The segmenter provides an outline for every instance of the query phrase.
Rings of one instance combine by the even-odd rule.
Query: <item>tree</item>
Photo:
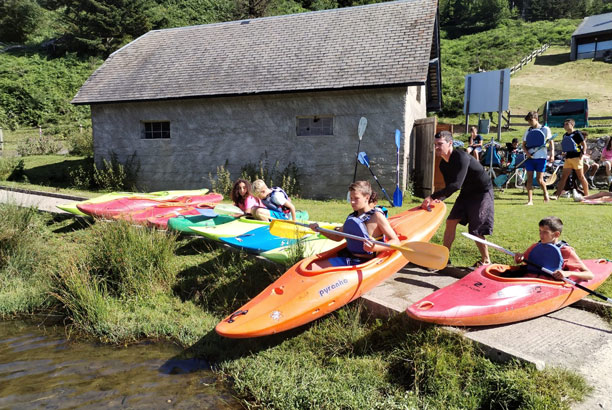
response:
[[[34,0],[0,0],[0,41],[18,43],[22,43],[26,41],[29,34],[37,28],[40,18],[42,14],[42,10]]]
[[[129,41],[151,30],[152,25],[146,14],[147,6],[147,0],[50,0],[46,4],[54,8],[64,7],[64,20],[66,24],[66,33],[65,40],[68,51],[75,51],[82,55],[97,55],[105,57]]]

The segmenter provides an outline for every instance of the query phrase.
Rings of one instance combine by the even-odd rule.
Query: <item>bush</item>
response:
[[[231,192],[233,185],[230,173],[227,169],[227,160],[225,164],[217,167],[217,173],[216,178],[209,172],[209,178],[211,185],[212,191],[222,194],[226,198],[230,197]]]
[[[20,162],[23,163],[23,159],[21,161],[14,157],[0,157],[0,180],[7,180],[12,174]]]
[[[68,132],[67,137],[68,142],[70,147],[69,152],[71,155],[80,156],[93,157],[94,153],[93,148],[93,138],[91,128],[82,131],[74,132]]]
[[[44,155],[59,153],[63,148],[62,143],[55,140],[52,136],[44,135],[39,135],[41,136],[28,137],[17,144],[17,153],[21,156]]]
[[[92,180],[95,188],[112,191],[113,190],[135,190],[137,176],[140,165],[135,153],[128,157],[124,164],[120,162],[116,153],[112,152],[108,161],[105,157],[102,161],[102,167],[98,168],[96,164],[93,165],[93,171]]]
[[[239,177],[252,181],[259,179],[264,180],[269,187],[276,186],[280,186],[286,191],[289,196],[295,197],[299,197],[301,190],[299,179],[299,171],[295,163],[291,162],[281,171],[279,171],[279,160],[275,161],[273,166],[270,169],[270,164],[267,152],[265,152],[258,164],[248,163],[241,168],[241,176]]]

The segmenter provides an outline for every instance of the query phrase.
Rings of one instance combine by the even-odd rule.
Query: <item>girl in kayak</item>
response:
[[[401,243],[386,217],[386,210],[377,206],[377,193],[373,192],[370,183],[366,181],[357,181],[349,186],[351,208],[355,211],[348,216],[343,226],[334,229],[338,231],[360,236],[366,239],[384,237],[388,243],[396,245]],[[313,264],[313,268],[322,268],[332,266],[344,266],[361,264],[375,257],[375,252],[388,250],[388,248],[374,243],[368,240],[364,242],[352,239],[346,239],[347,247],[341,250],[336,257],[321,261],[317,264]],[[345,238],[327,233],[321,233],[333,241],[340,241]],[[319,226],[316,222],[309,226],[316,232]]]
[[[234,184],[230,195],[234,205],[238,207],[246,214],[253,214],[259,208],[265,207],[264,206],[260,199],[253,196],[252,190],[250,182],[244,179],[237,179]]]
[[[578,256],[574,249],[559,239],[563,228],[563,223],[559,218],[553,216],[542,219],[539,223],[539,231],[540,241],[532,245],[523,253],[515,253],[514,260],[518,263],[528,260],[538,265],[545,267],[554,272],[553,277],[558,280],[570,277],[575,280],[579,279],[587,281],[593,279],[594,275],[586,266]],[[538,276],[544,274],[540,269],[527,263],[527,276]]]

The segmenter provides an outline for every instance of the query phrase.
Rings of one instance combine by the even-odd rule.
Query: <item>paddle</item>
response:
[[[508,179],[508,175],[507,174],[503,174],[498,176],[494,179],[494,184],[499,187],[500,187],[505,184]],[[556,133],[552,135],[550,136],[552,137],[547,138],[543,145],[540,146],[534,149],[534,153],[543,148],[548,144],[548,142],[555,138],[558,134]],[[526,155],[525,158],[521,162],[514,166],[514,169],[518,169],[529,159]]]
[[[449,252],[447,248],[443,246],[426,242],[408,242],[403,246],[395,245],[358,236],[319,227],[315,232],[321,232],[356,240],[364,242],[369,241],[376,244],[400,251],[404,257],[414,264],[433,269],[439,270],[446,267],[448,260]],[[313,232],[307,224],[284,220],[273,220],[270,226],[270,232],[275,235],[285,237],[294,238],[298,235],[303,236],[311,232]],[[308,230],[301,230],[295,225],[308,228]]]
[[[371,174],[378,184],[387,199],[390,203],[392,207],[395,207],[394,203],[389,196],[384,188],[380,183],[378,179],[372,170],[369,163],[369,160],[366,153],[361,151],[358,155],[358,159],[360,163],[366,166],[370,170]]]
[[[572,280],[568,278],[563,278],[562,280],[578,288],[607,302],[612,303],[612,299],[609,298],[604,295],[579,284]],[[478,237],[470,234],[466,232],[461,233],[467,237],[475,241],[488,245],[488,246],[512,256],[514,256],[514,253],[500,246],[488,241]],[[529,264],[539,269],[548,275],[552,276],[554,272],[546,268],[527,259],[523,260],[528,264]]]
[[[360,148],[360,144],[366,128],[367,126],[367,120],[365,117],[361,117],[359,122],[358,129],[358,135],[359,139],[357,152],[356,153],[356,157],[354,170],[353,183],[355,182],[356,178],[357,167],[358,161],[357,155],[358,155]],[[350,192],[351,191],[347,192],[347,202],[351,203],[350,202]]]
[[[399,184],[400,157],[400,145],[401,133],[399,129],[396,129],[395,134],[395,141],[397,149],[397,164],[396,171],[397,175],[396,184],[396,188],[393,197],[394,206],[401,207],[403,202],[403,195],[400,189]]]

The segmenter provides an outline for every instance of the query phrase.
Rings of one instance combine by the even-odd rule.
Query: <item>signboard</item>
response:
[[[487,112],[500,112],[508,110],[509,102],[510,76],[510,68],[501,70],[472,74],[466,75],[465,81],[464,107],[463,114],[477,114]]]

